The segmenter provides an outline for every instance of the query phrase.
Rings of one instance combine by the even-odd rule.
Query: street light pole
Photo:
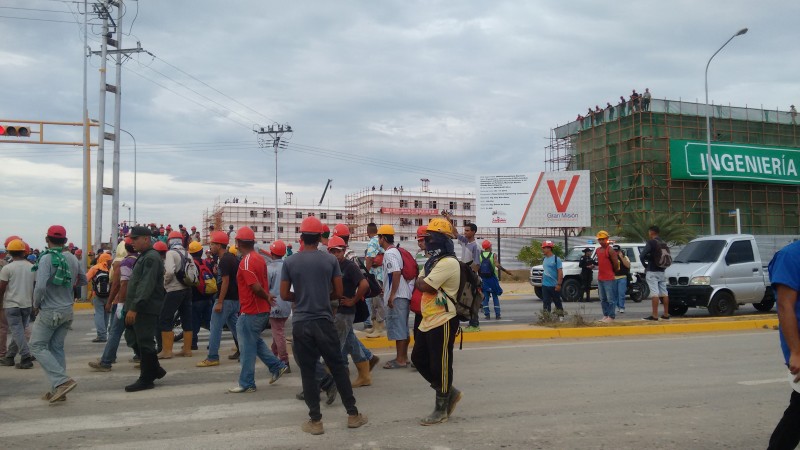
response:
[[[132,226],[131,223],[131,206],[126,203],[122,203],[121,207],[127,208],[128,210],[128,226]]]
[[[705,69],[705,94],[706,126],[707,152],[708,196],[709,194],[710,235],[715,235],[716,232],[715,225],[713,183],[711,147],[710,117],[710,108],[708,94],[708,70],[711,62],[716,55],[732,40],[736,37],[747,33],[748,29],[744,27],[727,40],[709,59]]]
[[[134,191],[133,214],[133,221],[135,225],[137,218],[137,176],[138,172],[137,167],[137,145],[135,137],[131,133],[126,130],[120,128],[119,131],[123,132],[129,136],[133,140],[134,146]],[[91,122],[98,123],[97,119],[91,119]],[[111,124],[106,123],[106,125],[111,126]]]
[[[278,124],[276,123],[267,127],[254,127],[253,131],[256,133],[259,146],[264,149],[267,145],[273,146],[275,161],[275,187],[274,222],[275,226],[274,235],[275,240],[279,240],[278,225],[279,227],[278,212],[278,150],[287,146],[287,140],[290,139],[293,132],[292,127],[288,124]],[[269,135],[271,139],[262,138],[263,135]],[[289,133],[289,137],[284,138],[285,133]]]

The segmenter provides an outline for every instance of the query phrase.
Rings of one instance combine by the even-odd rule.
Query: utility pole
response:
[[[293,133],[292,127],[288,124],[279,124],[275,123],[266,127],[258,127],[253,130],[257,135],[257,140],[260,147],[264,148],[271,145],[274,151],[275,163],[275,176],[274,221],[274,240],[279,240],[278,225],[278,149],[286,149],[287,142],[291,137]],[[284,138],[285,133],[289,133],[288,137]],[[261,137],[268,134],[269,138]]]
[[[95,11],[103,21],[100,51],[90,52],[101,56],[100,81],[100,90],[98,128],[98,142],[96,196],[95,247],[100,248],[102,239],[103,200],[105,195],[112,195],[111,230],[111,246],[113,251],[118,239],[119,205],[120,138],[121,112],[121,73],[123,60],[130,54],[144,51],[138,42],[136,48],[126,49],[121,48],[123,32],[122,33],[123,0],[102,0],[94,6]],[[104,153],[106,140],[113,142],[112,188],[105,188],[103,183],[104,171]],[[114,94],[115,103],[114,116],[114,133],[105,133],[106,96],[109,92]],[[107,84],[107,55],[115,55],[115,85]],[[117,7],[116,23],[112,17],[110,7]],[[112,38],[112,26],[116,35],[116,39]],[[115,50],[108,50],[110,45]]]

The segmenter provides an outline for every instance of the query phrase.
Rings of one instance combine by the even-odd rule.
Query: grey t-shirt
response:
[[[462,254],[461,261],[468,264],[473,263],[478,264],[480,260],[479,258],[480,252],[477,240],[474,240],[470,243],[465,236],[459,234],[458,240],[462,248]]]
[[[295,298],[295,307],[292,317],[293,323],[320,319],[326,319],[333,322],[333,316],[330,301],[330,295],[332,287],[332,278],[342,276],[337,259],[331,254],[318,251],[301,251],[284,260],[281,280],[290,282],[293,287]]]

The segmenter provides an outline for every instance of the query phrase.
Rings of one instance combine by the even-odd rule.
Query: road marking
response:
[[[785,378],[780,378],[776,379],[758,380],[745,381],[741,381],[736,384],[748,386],[754,386],[767,384],[780,383],[786,382],[788,380]]]

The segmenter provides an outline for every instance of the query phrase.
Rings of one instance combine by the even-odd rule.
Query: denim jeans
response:
[[[551,303],[555,303],[556,309],[558,312],[559,310],[563,311],[563,305],[561,299],[560,291],[556,291],[554,286],[542,286],[543,300],[543,309],[549,312],[551,311]]]
[[[214,361],[219,360],[219,350],[223,325],[227,323],[228,327],[233,335],[234,341],[237,342],[237,331],[236,331],[239,308],[239,300],[223,300],[223,308],[221,313],[212,312],[210,324],[210,331],[208,347],[208,354],[207,359]]]
[[[367,305],[369,313],[367,318],[365,319],[363,323],[365,328],[372,328],[373,324],[371,318],[372,318],[373,310],[372,302],[370,299],[366,299],[365,301]]]
[[[210,322],[213,309],[212,300],[210,299],[203,299],[205,300],[194,301],[192,304],[192,317],[193,335],[192,348],[195,349],[198,343],[198,333],[203,326],[210,330]]]
[[[31,309],[30,307],[24,308],[13,307],[11,308],[6,308],[5,313],[10,333],[22,358],[30,357],[30,351],[27,340],[25,336],[25,329],[28,325],[30,319]],[[11,352],[11,346],[9,346],[9,355]]]
[[[287,365],[275,356],[266,344],[261,336],[261,333],[269,319],[269,313],[254,314],[241,314],[238,318],[236,326],[240,344],[239,348],[241,368],[239,379],[239,385],[243,388],[256,387],[255,382],[255,361],[257,357],[266,365],[271,373],[276,373]]]
[[[616,318],[616,305],[617,299],[616,284],[615,280],[607,280],[603,281],[598,281],[598,290],[604,317]]]
[[[353,328],[354,314],[347,314],[337,313],[335,317],[334,323],[341,346],[342,355],[344,359],[345,367],[349,366],[347,356],[350,355],[354,363],[358,363],[368,361],[372,355],[366,356],[363,350],[366,350],[354,334]]]
[[[111,317],[110,331],[108,337],[103,353],[100,360],[100,365],[110,366],[116,362],[118,347],[123,334],[125,330],[124,316],[118,319],[117,317],[116,310],[124,307],[121,303],[113,306]]]
[[[617,294],[616,301],[616,307],[623,309],[625,308],[625,300],[627,289],[627,277],[615,279],[615,289]]]
[[[301,372],[301,376],[305,401],[309,411],[310,420],[317,421],[321,420],[319,389],[320,389],[316,376],[316,367],[321,355],[329,368],[334,379],[343,404],[349,415],[357,415],[356,401],[353,395],[352,387],[344,361],[334,325],[326,319],[313,320],[294,322],[292,328],[295,357]]]
[[[91,300],[94,308],[94,323],[96,330],[98,339],[106,340],[108,336],[108,332],[110,313],[105,312],[105,305],[107,298],[101,298],[96,296]]]
[[[73,317],[73,309],[71,305],[69,308],[55,310],[47,309],[40,310],[33,327],[30,345],[31,352],[39,363],[50,381],[52,390],[71,379],[66,373],[66,364],[64,350],[64,343],[68,330],[72,323]]]

